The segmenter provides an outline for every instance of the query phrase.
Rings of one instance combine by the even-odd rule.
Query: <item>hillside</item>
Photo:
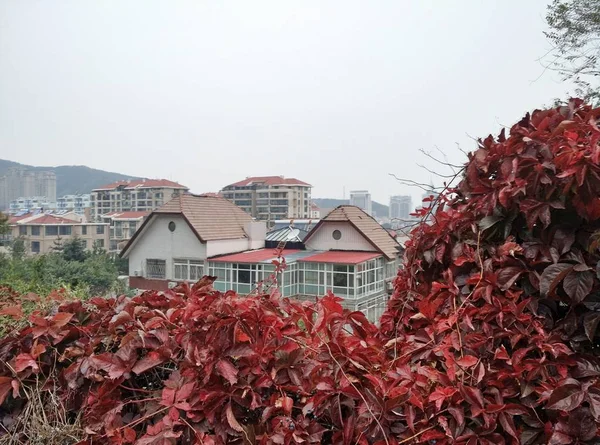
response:
[[[349,204],[349,200],[340,199],[322,198],[313,198],[312,201],[322,210],[327,211],[332,209],[340,205],[345,205]],[[389,212],[389,206],[379,203],[375,201],[372,201],[372,210],[377,216],[382,217],[388,216]]]
[[[47,167],[26,165],[11,161],[0,159],[0,176],[3,176],[10,167],[23,167],[32,170],[38,170],[51,171],[55,172],[57,179],[57,196],[62,196],[66,194],[84,193],[88,193],[93,189],[98,187],[115,181],[127,179],[139,179],[139,178],[123,174],[90,168],[85,166],[67,166]]]

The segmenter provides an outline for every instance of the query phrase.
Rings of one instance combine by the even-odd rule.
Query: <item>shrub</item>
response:
[[[85,437],[79,444],[323,444],[398,445],[406,443],[449,444],[552,444],[599,443],[600,369],[597,343],[600,318],[599,254],[600,238],[600,133],[594,120],[600,113],[576,100],[566,107],[532,113],[511,128],[509,136],[487,137],[469,157],[461,182],[421,212],[424,222],[414,229],[405,249],[405,267],[396,278],[394,294],[378,330],[360,312],[345,312],[333,294],[313,303],[282,300],[274,289],[269,295],[240,296],[213,290],[210,276],[190,288],[186,284],[164,293],[148,292],[138,296],[83,301],[57,301],[50,312],[33,312],[28,325],[0,340],[0,429],[23,443],[31,440],[36,428],[22,428],[18,421],[50,400],[59,401],[61,409],[44,411],[49,425],[82,425],[72,436]],[[21,318],[22,305],[7,303],[0,308],[0,314]]]
[[[550,443],[555,444],[598,443],[600,414],[600,365],[597,346],[600,315],[600,290],[598,277],[600,228],[600,133],[595,120],[600,113],[574,99],[566,108],[533,112],[511,128],[509,136],[487,137],[469,157],[461,183],[441,197],[441,204],[429,223],[415,228],[406,247],[405,268],[396,279],[394,297],[382,319],[382,336],[394,344],[387,354],[403,372],[397,383],[406,391],[406,403],[397,409],[413,433],[425,431],[439,443]]]

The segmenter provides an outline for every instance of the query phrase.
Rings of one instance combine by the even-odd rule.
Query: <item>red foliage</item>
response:
[[[511,128],[509,138],[502,132],[498,138],[487,137],[470,157],[460,184],[446,193],[430,224],[422,224],[414,230],[406,248],[405,269],[398,275],[394,297],[382,319],[382,336],[392,340],[387,355],[408,371],[397,383],[408,391],[408,402],[397,410],[414,433],[426,430],[436,437],[437,444],[453,443],[484,444],[513,443],[598,443],[600,435],[600,364],[597,347],[600,316],[600,285],[596,271],[599,264],[598,237],[600,226],[600,133],[595,120],[600,113],[574,99],[567,108],[533,112]]]
[[[88,435],[87,444],[352,444],[397,445],[405,443],[450,444],[553,444],[598,443],[600,439],[600,364],[597,346],[600,311],[599,253],[600,239],[600,133],[594,119],[600,113],[574,100],[569,107],[532,113],[496,139],[489,136],[469,158],[461,184],[442,195],[430,220],[414,229],[406,248],[405,267],[396,279],[394,295],[378,329],[359,312],[343,311],[338,299],[331,294],[313,304],[280,299],[276,294],[243,297],[214,291],[208,276],[191,288],[185,285],[165,293],[148,292],[134,298],[94,299],[87,303],[65,301],[57,292],[58,307],[52,314],[32,313],[29,326],[0,340],[0,421],[6,426],[27,407],[24,387],[54,391],[73,418],[80,414]],[[22,317],[16,295],[0,308],[0,316]]]
[[[0,340],[0,419],[9,420],[20,413],[26,402],[20,385],[33,385],[40,379],[44,388],[54,388],[70,414],[81,413],[89,438],[85,443],[137,444],[314,443],[386,443],[382,432],[392,427],[403,431],[398,418],[386,409],[382,391],[383,348],[376,336],[378,330],[360,313],[343,311],[338,299],[330,294],[317,304],[293,302],[273,296],[239,297],[231,292],[224,294],[211,289],[212,279],[207,277],[191,288],[185,285],[166,293],[148,292],[134,298],[92,299],[88,305],[78,302],[63,302],[54,313],[44,316],[35,312],[29,319],[31,326]]]

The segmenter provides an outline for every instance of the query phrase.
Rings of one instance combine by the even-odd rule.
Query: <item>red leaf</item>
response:
[[[61,313],[59,312],[51,318],[51,322],[54,327],[62,327],[66,325],[72,318],[74,314],[68,313]]]
[[[21,353],[16,357],[15,362],[15,372],[21,372],[26,369],[30,367],[35,371],[39,369],[39,367],[36,361],[32,355],[27,353]]]
[[[467,355],[455,361],[460,366],[464,368],[468,368],[474,366],[478,363],[479,360],[474,356]]]
[[[159,353],[155,351],[151,351],[148,355],[136,362],[132,369],[135,374],[140,374],[164,362],[165,361]]]
[[[563,286],[565,291],[574,303],[579,303],[585,299],[592,289],[594,280],[592,271],[586,271],[584,272],[572,273],[567,275],[564,280]]]
[[[19,319],[23,317],[22,307],[20,304],[18,305],[6,307],[1,310],[0,311],[0,315],[4,315],[9,316],[16,319]]]
[[[551,409],[565,411],[571,411],[580,406],[585,397],[585,393],[578,384],[565,384],[560,386],[553,391],[546,405],[546,409]]]
[[[542,296],[546,296],[553,293],[555,289],[558,285],[564,278],[568,274],[572,271],[573,265],[566,263],[559,263],[548,266],[543,272],[540,281],[540,292]]]
[[[226,409],[226,416],[229,426],[233,429],[238,432],[243,432],[244,430],[242,426],[240,424],[235,417],[233,412],[232,409],[231,403],[228,403]]]
[[[511,266],[499,270],[497,276],[497,280],[498,284],[502,290],[508,290],[516,281],[519,277],[524,271],[524,268]]]
[[[217,362],[216,367],[217,372],[223,377],[228,380],[231,385],[237,383],[238,379],[237,380],[238,371],[236,367],[227,360],[222,359]]]
[[[12,383],[12,378],[10,377],[4,376],[0,376],[0,404],[1,406],[12,388],[11,381]]]

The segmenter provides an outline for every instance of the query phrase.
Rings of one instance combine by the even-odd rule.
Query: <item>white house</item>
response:
[[[370,216],[357,206],[339,206],[317,223],[303,239],[305,249],[284,249],[282,253],[286,260],[287,268],[277,279],[277,284],[283,296],[298,299],[313,299],[330,291],[344,299],[342,304],[349,309],[363,311],[371,321],[377,320],[385,308],[393,279],[397,274],[400,246],[394,238]],[[208,275],[219,277],[214,284],[216,289],[224,291],[230,289],[242,294],[251,292],[261,281],[268,280],[275,270],[272,262],[278,254],[273,247],[208,258]]]
[[[121,252],[121,256],[129,260],[130,287],[144,289],[165,290],[169,288],[171,283],[183,281],[196,281],[205,274],[205,262],[208,257],[264,247],[266,227],[264,222],[258,222],[234,204],[224,198],[204,195],[194,195],[185,193],[178,196],[150,214]]]

